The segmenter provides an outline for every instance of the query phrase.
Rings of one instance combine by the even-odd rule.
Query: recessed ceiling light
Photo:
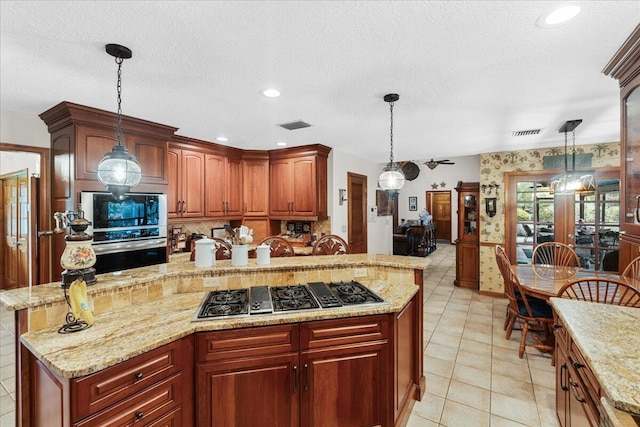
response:
[[[283,141],[280,141],[276,143],[276,145],[282,147],[287,146],[287,143]]]
[[[546,13],[539,18],[538,24],[543,27],[552,27],[560,25],[565,23],[573,19],[580,13],[581,9],[580,5],[572,4],[565,4]]]
[[[280,92],[278,90],[271,88],[263,91],[263,94],[266,96],[271,98],[275,98],[280,96]]]
[[[227,142],[228,140],[228,138],[223,136],[220,136],[215,139],[219,142]]]

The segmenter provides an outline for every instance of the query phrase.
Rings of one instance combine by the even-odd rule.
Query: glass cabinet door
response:
[[[623,172],[625,176],[624,193],[624,213],[622,217],[626,230],[635,229],[640,231],[640,87],[637,87],[628,95],[624,102],[623,119],[626,125],[622,124],[625,130],[625,152],[621,153],[625,161],[621,162],[623,167]]]
[[[464,221],[463,234],[468,235],[475,235],[477,232],[477,199],[478,197],[474,194],[465,194],[464,197],[464,205],[463,209],[464,217]]]

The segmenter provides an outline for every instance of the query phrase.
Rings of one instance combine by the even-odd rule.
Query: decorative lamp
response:
[[[595,191],[595,187],[593,171],[575,171],[575,157],[576,153],[575,144],[575,128],[582,123],[581,119],[566,121],[559,130],[560,133],[564,133],[565,145],[565,156],[564,160],[565,166],[565,171],[561,174],[555,176],[551,179],[550,186],[550,193],[583,192],[590,192]],[[573,139],[572,150],[572,166],[570,173],[568,169],[568,147],[567,132],[572,132]]]
[[[116,199],[122,200],[125,194],[133,187],[139,184],[142,176],[141,167],[134,155],[130,154],[126,148],[122,145],[122,123],[121,100],[121,66],[124,59],[132,58],[132,54],[131,50],[123,46],[115,44],[106,44],[106,52],[115,57],[115,61],[118,65],[117,78],[117,138],[118,144],[112,148],[111,153],[106,153],[98,164],[97,173],[98,179]]]
[[[384,101],[389,103],[390,107],[390,160],[380,176],[378,182],[381,189],[391,193],[397,193],[404,185],[405,181],[405,177],[403,173],[396,163],[394,163],[393,148],[393,110],[394,102],[399,99],[399,94],[388,94],[384,96]]]

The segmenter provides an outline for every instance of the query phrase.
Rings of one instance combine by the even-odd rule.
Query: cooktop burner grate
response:
[[[239,289],[233,290],[213,291],[209,293],[202,305],[198,313],[197,318],[201,319],[208,318],[220,317],[249,314],[248,289]]]
[[[270,288],[270,291],[273,303],[273,311],[287,311],[309,309],[320,308],[320,306],[306,286],[302,285],[292,285],[294,286],[274,287]]]

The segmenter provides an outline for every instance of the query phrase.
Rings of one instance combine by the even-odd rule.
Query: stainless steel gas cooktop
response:
[[[208,320],[220,318],[266,314],[311,309],[330,309],[346,306],[375,304],[386,303],[383,299],[357,281],[331,283],[317,282],[306,284],[270,287],[264,286],[255,286],[248,289],[224,290],[213,291],[208,294],[192,319],[193,321]]]

